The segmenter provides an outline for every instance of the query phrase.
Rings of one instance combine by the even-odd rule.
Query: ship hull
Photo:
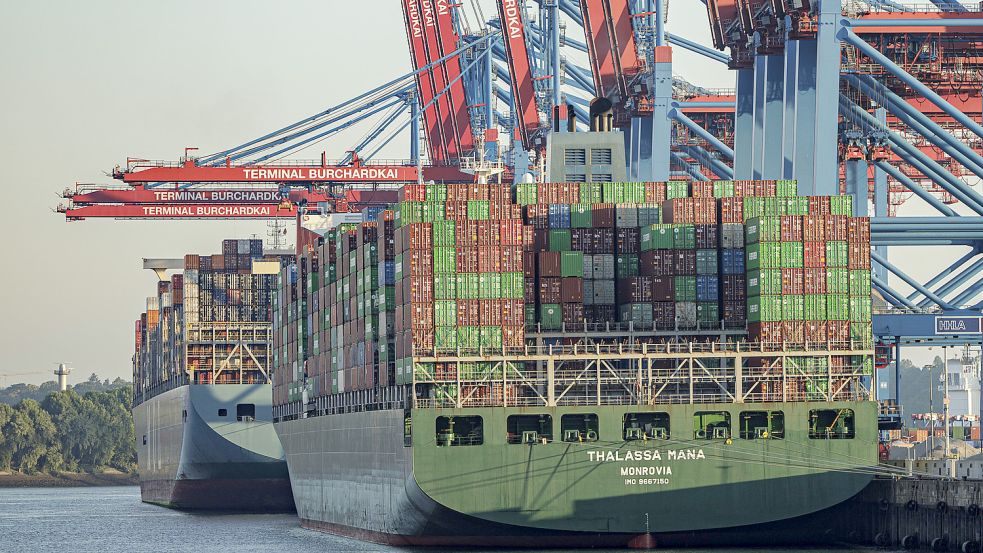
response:
[[[584,412],[584,408],[524,409],[412,410],[412,446],[404,438],[404,412],[400,410],[356,412],[274,423],[285,449],[297,510],[303,526],[368,541],[398,545],[514,546],[519,547],[624,547],[807,544],[822,543],[832,535],[832,518],[823,514],[861,491],[871,480],[869,467],[876,465],[876,424],[859,424],[854,438],[847,440],[812,440],[790,427],[784,440],[696,441],[675,430],[669,440],[640,443],[612,439],[590,443],[505,444],[505,419],[508,414],[550,412],[556,421],[566,412]],[[433,427],[436,417],[450,414],[483,416],[485,443],[470,447],[437,447]],[[601,440],[619,433],[624,407],[596,407],[601,417]],[[809,416],[810,404],[740,405],[744,409],[783,409],[787,421]],[[673,420],[685,421],[696,410],[729,409],[737,415],[737,405],[667,406]],[[873,404],[859,402],[837,406],[856,410],[857,421],[876,420]]]
[[[285,512],[294,510],[283,452],[271,424],[270,386],[262,384],[222,384],[218,385],[184,385],[151,398],[133,408],[142,501],[183,510],[201,510],[259,512]]]

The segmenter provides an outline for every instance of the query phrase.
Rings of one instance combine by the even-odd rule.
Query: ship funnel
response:
[[[593,132],[611,132],[613,121],[613,104],[609,99],[602,97],[598,97],[593,100],[590,105],[590,130]]]

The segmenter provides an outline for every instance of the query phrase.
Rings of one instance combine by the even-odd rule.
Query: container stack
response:
[[[268,370],[272,314],[271,307],[276,288],[277,274],[281,266],[279,258],[264,257],[261,240],[233,240],[223,240],[221,254],[213,255],[188,254],[184,258],[185,271],[173,275],[170,280],[157,283],[157,295],[147,299],[147,309],[138,322],[134,363],[134,385],[136,393],[144,398],[189,382],[204,383],[260,382]]]

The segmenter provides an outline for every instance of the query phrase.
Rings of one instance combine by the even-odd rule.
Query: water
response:
[[[138,487],[101,487],[97,488],[0,488],[0,553],[35,553],[41,551],[65,551],[71,553],[129,553],[188,552],[203,553],[232,552],[239,553],[289,551],[315,552],[371,552],[404,553],[410,550],[362,542],[302,529],[294,515],[208,515],[188,514],[142,503]],[[439,553],[456,553],[461,550],[439,549]],[[829,553],[803,550],[799,553]],[[835,553],[851,553],[848,549]]]

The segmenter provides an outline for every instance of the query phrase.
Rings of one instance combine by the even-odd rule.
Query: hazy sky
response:
[[[68,361],[76,370],[73,382],[95,371],[102,377],[130,377],[134,320],[143,309],[145,297],[153,294],[156,277],[141,268],[141,257],[177,257],[189,252],[216,253],[222,238],[265,236],[265,223],[209,222],[159,222],[98,220],[70,223],[51,211],[61,200],[55,195],[76,182],[114,184],[104,173],[129,156],[175,160],[187,145],[209,152],[234,145],[319,111],[410,70],[399,0],[261,2],[236,0],[146,2],[93,0],[84,2],[3,2],[0,35],[0,180],[7,207],[0,222],[4,241],[0,288],[0,374],[31,372],[35,374],[8,378],[8,382],[49,380],[55,362]],[[723,66],[677,48],[673,50],[676,72],[694,83],[710,87],[733,87],[734,76]],[[668,30],[709,45],[705,7],[697,0],[672,1]],[[362,137],[362,127],[321,146],[337,158]],[[381,157],[408,158],[407,140],[395,141]],[[492,17],[494,4],[483,0],[485,15]],[[570,36],[582,40],[579,29],[569,28]]]

